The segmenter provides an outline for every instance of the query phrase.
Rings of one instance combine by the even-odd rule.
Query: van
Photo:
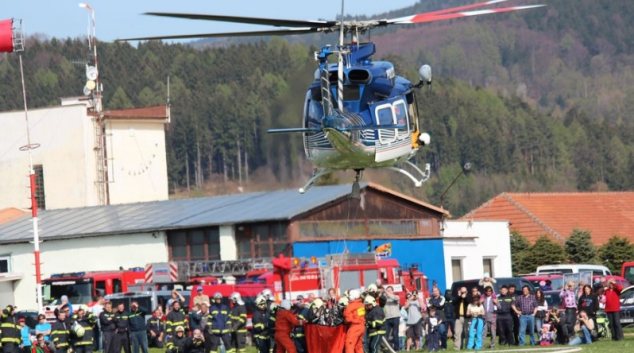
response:
[[[537,267],[537,271],[536,275],[555,274],[567,274],[585,272],[592,272],[592,276],[605,276],[612,275],[610,271],[607,267],[602,265],[586,264],[561,264],[557,265],[545,265]]]
[[[167,313],[166,308],[167,302],[171,297],[171,291],[167,290],[161,290],[157,291],[142,291],[119,293],[111,294],[104,297],[104,299],[109,300],[113,306],[113,310],[116,310],[116,306],[120,303],[124,303],[125,310],[129,311],[131,306],[131,301],[137,301],[139,305],[139,310],[143,311],[146,315],[146,320],[152,316],[152,312],[159,306],[162,308],[164,313]],[[183,309],[187,313],[190,300],[190,292],[186,291],[178,291],[185,299]]]
[[[531,293],[534,293],[534,287],[531,282],[524,278],[520,277],[506,277],[502,278],[494,278],[496,282],[493,287],[494,287],[494,292],[498,294],[500,293],[500,287],[504,285],[508,286],[513,283],[516,287],[516,295],[521,295],[523,286],[528,286]],[[484,287],[479,285],[480,279],[471,279],[473,280],[454,281],[451,287],[451,294],[453,299],[457,298],[458,289],[462,287],[466,287],[470,293],[471,288],[478,287],[481,293],[484,293]]]

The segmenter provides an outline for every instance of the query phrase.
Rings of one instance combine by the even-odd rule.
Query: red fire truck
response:
[[[373,253],[359,254],[331,255],[321,258],[295,258],[253,259],[222,261],[189,261],[151,264],[145,268],[154,269],[155,273],[145,277],[153,278],[155,284],[189,282],[192,278],[201,277],[225,278],[218,284],[203,284],[203,292],[210,297],[217,291],[227,297],[234,292],[240,293],[249,308],[255,300],[255,296],[265,288],[272,289],[278,302],[284,297],[295,299],[299,295],[306,297],[310,294],[323,297],[327,296],[329,288],[336,288],[339,295],[348,289],[366,287],[378,280],[385,286],[392,286],[397,294],[404,300],[405,293],[415,291],[422,292],[425,296],[429,295],[427,278],[415,266],[403,270],[396,259],[377,259]],[[195,285],[191,297],[191,305],[198,292]],[[223,283],[228,280],[231,284]]]
[[[96,296],[116,293],[128,291],[128,287],[132,285],[144,282],[144,268],[132,268],[128,270],[116,271],[80,272],[53,274],[51,277],[42,281],[43,289],[44,310],[48,319],[54,319],[54,310],[60,303],[61,297],[64,295],[68,296],[70,302],[75,305],[86,305],[91,306]]]

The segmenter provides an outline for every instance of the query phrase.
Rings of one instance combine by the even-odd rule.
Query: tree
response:
[[[612,273],[620,273],[623,263],[634,259],[634,246],[626,237],[613,236],[609,241],[600,247],[598,253],[599,253],[599,257],[605,266],[609,268]]]
[[[597,249],[591,241],[591,233],[588,231],[578,229],[574,229],[564,246],[568,259],[572,263],[592,263],[596,261],[597,255]]]
[[[566,253],[563,246],[551,240],[546,236],[541,236],[536,241],[524,254],[521,258],[520,266],[528,272],[535,272],[537,266],[551,264],[561,264],[566,262]]]
[[[533,271],[525,268],[523,259],[526,255],[531,246],[529,241],[516,230],[511,231],[510,243],[512,264],[513,274],[516,275],[522,273],[527,273]]]

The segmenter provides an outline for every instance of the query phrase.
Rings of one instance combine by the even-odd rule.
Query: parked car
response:
[[[494,285],[494,289],[495,293],[501,293],[499,288],[503,285],[507,286],[511,284],[515,284],[516,288],[516,294],[519,295],[522,293],[522,286],[527,285],[532,293],[534,293],[534,287],[531,282],[526,279],[522,277],[505,277],[501,278],[493,278],[497,281]],[[466,280],[453,282],[451,288],[452,298],[457,298],[457,293],[459,288],[465,286],[469,291],[475,286],[479,287],[480,292],[484,293],[484,288],[477,283],[481,280],[479,279],[474,279],[470,280]]]
[[[521,276],[533,284],[534,288],[540,288],[540,281],[551,281],[551,290],[559,290],[563,289],[564,282],[563,275],[559,274],[543,274],[543,275]]]
[[[592,272],[593,276],[596,275],[600,276],[605,275],[613,275],[607,267],[602,265],[586,264],[559,264],[557,265],[545,265],[537,267],[536,275],[541,275],[553,273],[564,274],[586,272]]]
[[[634,286],[629,286],[621,291],[620,300],[621,306],[620,317],[620,321],[623,327],[630,326],[634,325]]]
[[[38,323],[38,322],[37,318],[39,314],[37,310],[28,309],[26,310],[20,310],[15,313],[15,314],[18,319],[23,318],[25,319],[25,325],[29,327],[33,332],[34,334],[35,327]]]

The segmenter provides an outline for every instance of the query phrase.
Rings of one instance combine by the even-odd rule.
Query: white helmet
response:
[[[241,296],[238,292],[235,292],[230,295],[230,297],[231,301],[235,304],[237,304],[241,305],[242,301]]]
[[[273,294],[271,290],[267,288],[268,289],[264,289],[261,293],[261,295],[265,297],[266,300],[270,300],[273,296]]]
[[[338,305],[342,307],[346,307],[349,303],[349,299],[348,298],[344,296],[345,297],[341,297],[338,302]]]
[[[275,313],[277,311],[278,307],[277,303],[271,303],[271,306],[270,304],[269,309],[271,313]]]
[[[368,292],[373,293],[377,292],[378,290],[378,288],[376,284],[370,284],[368,287]]]
[[[290,310],[291,308],[291,304],[290,300],[285,299],[281,301],[280,308],[287,310]]]
[[[360,295],[360,294],[359,290],[355,289],[351,289],[349,292],[348,296],[351,301],[354,300],[359,299]]]
[[[376,305],[376,301],[375,298],[369,295],[365,297],[364,302],[365,305],[370,305],[374,306]]]
[[[82,338],[84,336],[85,332],[85,328],[76,322],[72,325],[72,330],[74,333],[78,338]]]
[[[258,295],[255,301],[256,306],[260,308],[266,308],[266,299],[262,294]]]

